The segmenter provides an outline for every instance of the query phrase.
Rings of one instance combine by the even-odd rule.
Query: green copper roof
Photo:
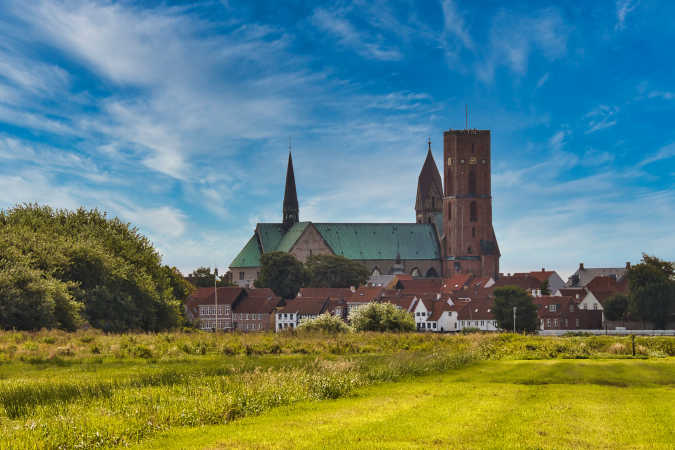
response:
[[[255,235],[251,237],[251,238],[240,252],[235,258],[229,267],[237,268],[244,267],[259,267],[261,264],[260,260],[261,256],[261,252]]]
[[[265,253],[275,251],[278,247],[284,235],[283,227],[281,223],[258,223],[256,229],[256,233],[259,237],[263,252]]]
[[[394,260],[399,252],[401,259],[440,259],[440,250],[434,227],[429,224],[361,223],[315,223],[314,225],[335,254],[344,256],[350,259],[372,260],[383,259]]]
[[[276,249],[278,251],[289,252],[293,246],[300,237],[310,223],[308,222],[300,222],[293,225],[283,237],[280,242]]]
[[[398,252],[402,260],[438,260],[440,256],[440,248],[434,226],[430,224],[402,223],[316,223],[313,224],[335,254],[358,260],[395,260]],[[262,244],[265,253],[276,251],[289,252],[311,222],[295,223],[284,235],[281,224],[269,223],[258,223],[256,232]],[[243,267],[259,267],[262,251],[254,234],[230,266],[234,268]]]

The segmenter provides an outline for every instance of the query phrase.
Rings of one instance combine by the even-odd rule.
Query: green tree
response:
[[[180,302],[174,294],[171,278],[162,264],[160,256],[149,241],[130,225],[97,210],[57,210],[44,206],[29,204],[0,212],[0,278],[4,283],[0,296],[0,305],[4,306],[2,327],[30,329],[49,327],[72,329],[82,320],[106,331],[124,331],[132,329],[156,331],[174,327],[180,323]],[[27,310],[36,312],[34,319],[26,321],[14,308],[19,300]]]
[[[675,310],[675,273],[674,264],[643,253],[642,263],[631,266],[627,274],[630,290],[630,315],[643,320],[651,321],[657,329],[664,329]]]
[[[629,296],[622,294],[614,294],[605,301],[603,305],[604,313],[605,318],[612,321],[625,320],[627,315],[630,301]]]
[[[308,287],[323,287],[342,288],[357,287],[364,284],[369,276],[369,272],[366,266],[360,263],[338,255],[313,255],[308,258],[306,262],[306,267],[309,274]]]
[[[188,281],[196,287],[214,287],[214,280],[216,276],[216,268],[212,273],[210,267],[199,267],[187,276]],[[217,287],[225,287],[229,285],[224,278],[224,276],[218,276]]]
[[[526,331],[531,332],[536,330],[538,325],[537,308],[533,301],[533,299],[524,289],[514,286],[504,286],[494,290],[495,299],[493,312],[499,328],[505,330],[513,330],[513,308],[517,307],[515,327],[517,331]]]
[[[351,329],[340,317],[332,315],[328,313],[324,313],[315,318],[301,321],[297,328],[298,330],[313,331],[318,331],[328,333],[345,333],[351,331]]]
[[[548,280],[545,280],[545,281],[541,283],[540,289],[541,291],[541,295],[547,296],[551,294]]]
[[[277,296],[287,299],[295,298],[300,288],[304,286],[309,278],[305,266],[292,255],[284,252],[271,252],[263,255],[261,259],[261,269],[259,278],[255,282],[255,287],[270,288]]]
[[[391,331],[401,332],[414,331],[416,327],[414,319],[412,315],[390,303],[379,303],[373,302],[352,311],[349,316],[349,320],[355,331],[378,331],[382,332]]]
[[[179,270],[175,267],[163,266],[163,270],[167,279],[168,284],[171,290],[173,297],[182,302],[186,300],[195,289],[195,286],[185,279]]]

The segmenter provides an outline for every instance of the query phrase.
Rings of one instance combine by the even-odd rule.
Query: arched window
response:
[[[470,221],[472,222],[476,222],[478,213],[477,212],[477,205],[475,201],[472,201],[470,205]]]
[[[436,270],[432,267],[427,271],[426,276],[428,278],[437,278],[438,276],[438,274]]]
[[[469,174],[469,194],[471,195],[475,195],[476,193],[476,175],[474,170],[471,170]]]
[[[452,181],[451,170],[449,169],[447,170],[446,183],[446,195],[451,195],[452,193]]]
[[[421,275],[421,274],[420,270],[416,267],[411,271],[411,276],[416,277],[420,277]]]

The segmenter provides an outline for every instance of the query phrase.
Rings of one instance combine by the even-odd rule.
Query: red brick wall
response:
[[[490,130],[452,130],[444,132],[444,168],[443,173],[445,178],[444,195],[444,231],[446,238],[444,244],[445,259],[444,264],[444,276],[450,276],[457,273],[455,261],[460,264],[459,273],[472,273],[477,276],[496,276],[499,271],[499,256],[482,252],[481,241],[493,241],[491,183],[490,144]],[[446,260],[448,256],[458,258],[457,261]],[[472,204],[475,204],[475,215],[472,216]]]

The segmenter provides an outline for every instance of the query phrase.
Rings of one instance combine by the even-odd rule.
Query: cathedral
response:
[[[444,185],[432,154],[430,141],[425,161],[419,175],[415,207],[416,221],[409,223],[318,223],[300,220],[292,157],[289,153],[281,223],[258,223],[252,236],[230,265],[233,281],[242,286],[252,286],[260,271],[260,258],[265,252],[280,251],[287,252],[304,262],[310,255],[331,254],[338,255],[363,263],[373,275],[404,273],[417,277],[448,277],[460,273],[469,273],[479,277],[489,276],[494,278],[498,275],[500,253],[492,223],[490,130],[463,129],[445,131],[443,162]]]

